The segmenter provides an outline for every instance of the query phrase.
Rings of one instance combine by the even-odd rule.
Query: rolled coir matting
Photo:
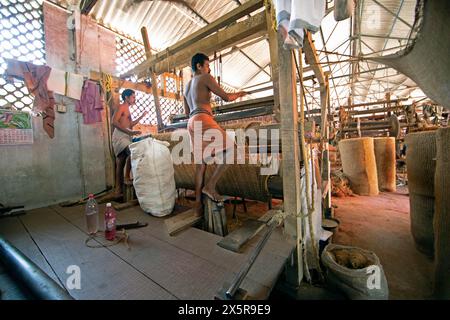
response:
[[[407,170],[410,205],[410,210],[411,232],[418,250],[431,257],[434,255],[434,233],[433,229],[434,207],[434,180],[436,165],[435,156],[436,158],[436,135],[434,131],[413,133],[406,136],[405,140],[406,146],[406,156]]]
[[[409,134],[405,137],[406,150],[406,159],[408,183],[409,192],[430,197],[434,197],[434,178],[436,163],[435,159],[436,155],[436,131],[427,131],[425,132],[420,132]]]
[[[435,253],[435,264],[434,291],[435,297],[441,299],[450,299],[450,128],[442,128],[437,131],[436,136],[436,145],[437,149],[436,160],[436,168],[434,185],[435,195],[434,235]]]
[[[344,174],[348,177],[352,191],[360,195],[378,195],[379,193],[377,171],[373,138],[367,137],[363,138],[358,138],[342,140],[339,143],[339,148],[343,170]]]
[[[431,258],[434,256],[434,235],[433,224],[435,200],[434,197],[423,196],[418,194],[410,193],[409,197],[410,203],[410,214],[411,232],[414,239],[416,248],[421,252]]]
[[[391,192],[396,192],[396,161],[395,142],[395,138],[391,137],[383,137],[379,138],[374,138],[374,149],[377,167],[377,173],[379,190]]]

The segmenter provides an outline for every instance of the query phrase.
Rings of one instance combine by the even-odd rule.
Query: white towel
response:
[[[52,69],[48,80],[47,85],[48,89],[59,95],[65,95],[68,97],[78,100],[80,100],[81,96],[84,79],[83,75],[72,73],[67,73],[67,82],[66,79],[66,72],[62,70],[56,69]]]
[[[112,136],[112,143],[114,152],[116,157],[123,151],[132,143],[132,139],[131,136],[118,129],[114,129]]]
[[[314,33],[318,31],[322,20],[325,14],[325,0],[276,0],[275,7],[276,5],[277,24],[283,35],[285,48],[298,48],[303,46],[304,33],[303,29],[306,29]]]

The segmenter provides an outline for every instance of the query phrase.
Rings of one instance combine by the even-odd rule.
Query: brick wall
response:
[[[90,70],[100,71],[112,74],[115,73],[115,61],[116,57],[115,36],[111,31],[101,27],[91,18],[86,16],[81,17],[80,27],[77,33],[77,43],[79,67],[79,73],[88,75]]]
[[[76,36],[77,48],[76,52],[79,70],[77,72],[88,76],[90,70],[101,71],[109,73],[115,73],[115,67],[116,51],[115,44],[115,34],[112,32],[98,25],[92,18],[85,16],[81,16],[80,25],[77,31]],[[47,64],[51,67],[68,71],[74,71],[75,61],[75,57],[70,57],[71,52],[70,45],[70,31],[67,27],[67,20],[69,15],[66,11],[44,2],[44,21]]]
[[[69,66],[73,66],[73,62],[70,61],[69,52],[69,31],[66,26],[67,20],[69,15],[64,11],[54,6],[44,2],[43,5],[45,39],[46,58],[47,64],[48,65],[53,68],[64,70]]]

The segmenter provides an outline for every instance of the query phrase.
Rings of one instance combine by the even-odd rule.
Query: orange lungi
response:
[[[191,141],[191,145],[194,155],[194,159],[203,159],[203,161],[208,161],[217,154],[223,153],[225,151],[234,147],[234,139],[228,136],[224,129],[216,122],[213,116],[205,112],[194,114],[189,120],[188,125],[188,129]]]

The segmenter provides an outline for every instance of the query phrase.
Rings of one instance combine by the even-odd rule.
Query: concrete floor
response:
[[[340,198],[333,198],[333,205],[337,205],[334,217],[340,221],[339,228],[333,239],[334,243],[354,246],[373,251],[379,258],[384,269],[388,283],[390,295],[390,299],[429,299],[431,295],[433,262],[415,248],[410,229],[409,204],[408,190],[399,190],[395,193],[381,193],[376,197],[359,196]]]

